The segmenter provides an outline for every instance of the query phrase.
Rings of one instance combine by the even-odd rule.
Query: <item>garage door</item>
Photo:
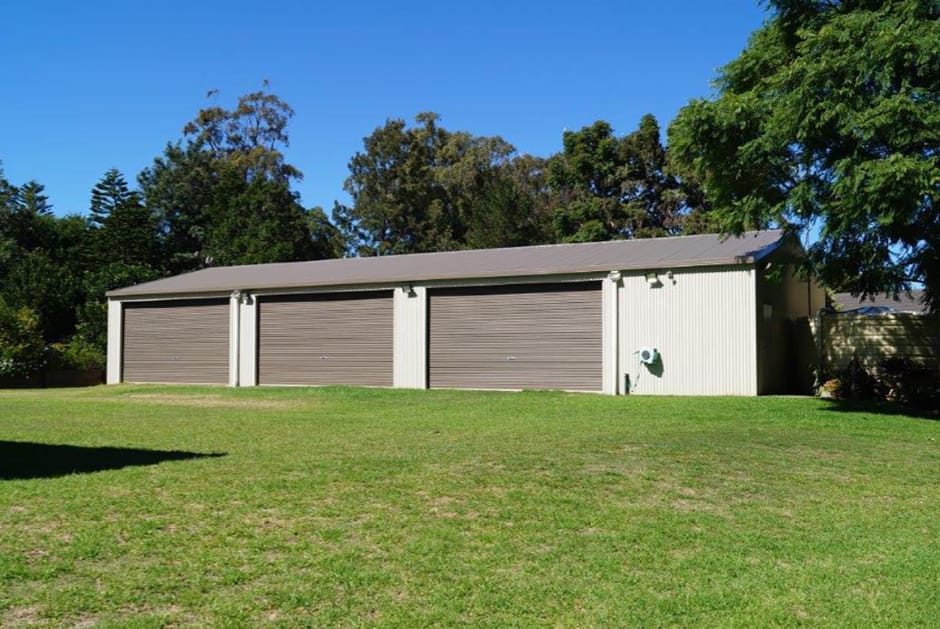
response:
[[[430,387],[518,389],[525,388],[599,391],[602,387],[602,303],[600,282],[574,284],[500,287],[436,290],[431,292],[429,310],[429,383]]]
[[[310,385],[342,384],[372,386],[393,386],[393,307],[391,291],[352,294],[260,299],[258,303],[258,375],[260,384],[287,384]]]
[[[176,301],[124,304],[123,365],[122,379],[127,382],[222,384],[229,382],[229,303],[227,299],[217,300]]]

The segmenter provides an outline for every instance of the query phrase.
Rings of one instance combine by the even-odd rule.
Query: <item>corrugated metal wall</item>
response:
[[[516,389],[526,388],[598,391],[602,389],[602,303],[600,281],[568,284],[512,286],[431,290],[429,300],[429,383],[430,387]]]
[[[620,335],[621,378],[630,377],[630,393],[692,395],[757,395],[756,346],[755,275],[752,267],[735,266],[704,269],[676,270],[671,280],[664,271],[658,273],[661,284],[652,286],[642,274],[624,274],[621,294]],[[636,352],[645,345],[658,349],[662,358],[659,363],[649,367],[641,363]]]
[[[224,299],[129,303],[124,304],[123,327],[123,382],[218,384],[227,383],[229,378],[229,300]]]
[[[758,394],[809,394],[812,382],[812,361],[806,361],[804,328],[800,328],[797,322],[812,318],[819,309],[825,305],[825,291],[813,281],[809,282],[796,276],[792,266],[787,259],[787,255],[794,255],[794,251],[778,251],[761,263],[761,269],[757,271],[757,343]],[[772,264],[769,268],[765,266],[767,261]]]
[[[334,294],[291,297],[259,297],[258,302],[258,383],[263,384],[283,384],[314,385],[341,384],[375,386],[393,386],[393,311],[392,290],[378,292]]]

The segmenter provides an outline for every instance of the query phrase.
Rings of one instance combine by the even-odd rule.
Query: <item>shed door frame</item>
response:
[[[428,385],[432,388],[454,388],[516,390],[529,388],[600,392],[605,390],[605,332],[602,281],[595,280],[583,282],[539,283],[443,288],[434,288],[429,291],[427,315],[428,353]]]
[[[230,377],[230,354],[231,340],[229,299],[225,298],[202,298],[138,301],[128,301],[121,304],[120,321],[121,328],[120,369],[120,381],[151,383],[196,384],[227,384]],[[187,322],[202,325],[180,327],[178,322],[165,330],[165,335],[130,340],[132,348],[128,348],[128,327],[137,324],[135,312],[171,312],[179,308],[178,314],[190,314],[193,318]],[[156,373],[167,374],[137,379],[136,374],[132,376],[133,380],[128,379],[128,358],[135,362],[142,353],[146,360],[148,352],[157,353],[169,349],[185,350],[174,355],[172,369],[170,363],[164,364]],[[180,330],[181,334],[176,338],[182,344],[175,348],[170,342],[175,338],[169,335],[172,330]],[[208,377],[179,375],[198,371],[214,374]],[[144,324],[161,324],[160,320],[142,316]],[[217,308],[220,312],[186,312],[194,308],[200,310]],[[216,360],[199,365],[199,357],[205,360],[212,358]],[[220,337],[224,335],[224,343]]]
[[[333,385],[368,386],[393,386],[393,353],[394,313],[392,288],[387,290],[279,295],[256,295],[256,354],[257,384],[262,385],[314,386]],[[362,304],[363,319],[357,320],[353,311],[356,304]],[[278,325],[265,318],[266,312],[282,318]],[[316,314],[329,327],[323,328],[308,316]],[[323,304],[323,310],[317,314],[316,304]],[[307,304],[311,312],[304,313]]]

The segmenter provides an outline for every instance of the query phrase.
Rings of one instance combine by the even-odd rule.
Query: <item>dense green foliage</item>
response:
[[[120,387],[0,394],[0,625],[46,627],[326,627],[339,626],[424,627],[667,627],[932,627],[940,615],[936,573],[940,557],[940,424],[866,408],[805,398],[723,399],[601,396],[585,394],[277,388]]]
[[[710,226],[703,218],[704,202],[700,189],[690,181],[683,183],[669,172],[667,151],[661,142],[659,125],[652,115],[645,116],[635,132],[618,138],[609,124],[601,121],[575,132],[563,133],[564,152],[546,159],[517,154],[515,148],[500,137],[484,137],[443,129],[438,114],[424,113],[416,117],[417,126],[409,127],[402,119],[389,120],[364,140],[364,151],[356,154],[348,165],[351,173],[344,186],[354,202],[349,206],[337,205],[334,212],[351,254],[368,255],[601,240],[672,235],[706,230]]]
[[[319,242],[333,235],[309,231],[317,223],[310,220],[290,184],[303,176],[297,168],[287,163],[283,152],[289,143],[286,127],[294,111],[274,94],[261,91],[242,96],[232,111],[217,106],[201,110],[195,119],[184,127],[185,141],[167,145],[162,156],[140,174],[139,181],[145,205],[159,222],[166,272],[177,273],[209,266],[315,259],[330,254],[331,246]]]
[[[564,151],[549,161],[549,182],[556,193],[554,219],[555,233],[562,240],[574,242],[674,235],[682,233],[685,220],[691,210],[689,204],[698,202],[700,195],[692,193],[667,171],[667,152],[661,141],[659,124],[651,114],[641,120],[637,131],[618,138],[609,124],[601,121],[576,132],[566,131],[563,136]]]
[[[421,113],[416,118],[417,126],[409,127],[401,119],[391,120],[364,139],[364,152],[357,153],[349,163],[350,175],[344,186],[353,201],[352,206],[336,205],[334,214],[346,240],[349,253],[356,255],[380,255],[457,249],[472,246],[501,246],[549,242],[546,208],[539,194],[542,161],[528,156],[516,156],[514,147],[499,137],[480,137],[464,132],[451,132],[440,126],[437,113]]]
[[[734,233],[757,226],[779,225],[797,233],[821,229],[820,240],[810,249],[818,274],[830,288],[864,294],[904,291],[913,282],[923,282],[931,306],[940,307],[940,113],[940,4],[935,0],[770,0],[773,16],[752,36],[746,51],[723,69],[717,83],[717,98],[690,102],[670,127],[669,142],[674,161],[691,177],[703,182],[715,210],[713,214],[722,230]]]
[[[51,214],[51,207],[41,191],[41,186],[31,182],[19,188],[6,181],[0,170],[0,296],[13,308],[29,308],[38,318],[44,337],[48,339],[60,339],[70,334],[74,325],[74,306],[81,301],[80,279],[87,256],[86,248],[88,232],[85,219],[78,217],[57,218]]]
[[[44,344],[37,315],[27,307],[14,308],[7,305],[0,296],[0,376],[27,376],[43,365]]]

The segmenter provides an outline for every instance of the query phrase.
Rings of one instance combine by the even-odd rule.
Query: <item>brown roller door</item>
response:
[[[229,303],[227,299],[217,300],[205,300],[128,303],[124,304],[123,354],[123,368],[122,379],[127,382],[216,384],[227,384],[229,376]]]
[[[442,388],[552,389],[599,391],[602,387],[602,303],[600,282],[573,284],[435,290],[431,292],[429,310],[429,386]]]
[[[260,299],[258,303],[258,375],[260,384],[283,384],[316,385],[339,384],[374,386],[393,386],[393,304],[391,291],[375,292]]]

